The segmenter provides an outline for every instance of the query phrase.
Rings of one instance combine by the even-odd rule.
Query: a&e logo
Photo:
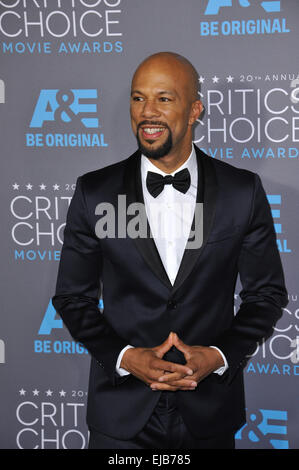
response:
[[[233,0],[209,0],[205,11],[205,15],[217,15],[222,7],[233,7]],[[267,12],[280,12],[280,4],[281,4],[280,0],[273,1],[265,0],[260,3],[261,7]],[[245,8],[249,7],[253,4],[252,0],[235,0],[236,5],[238,3],[241,7],[245,7]]]
[[[288,26],[286,17],[281,17],[280,13],[282,12],[281,5],[282,1],[278,0],[208,0],[204,13],[206,21],[201,21],[199,25],[201,36],[229,36],[283,34],[292,32]],[[224,21],[218,19],[222,13],[227,17]],[[235,15],[241,15],[237,19]]]
[[[104,140],[104,134],[99,134],[92,131],[101,127],[99,124],[97,104],[98,100],[98,96],[97,89],[41,89],[30,123],[30,128],[43,130],[45,128],[53,130],[59,128],[63,133],[26,133],[26,145],[30,147],[108,147]],[[85,133],[80,133],[86,129],[91,132]]]
[[[98,118],[96,117],[97,107],[96,101],[97,97],[97,89],[73,89],[67,90],[47,89],[49,90],[43,89],[40,93],[32,118],[30,125],[31,128],[41,128],[45,122],[49,122],[54,121],[60,124],[63,123],[81,123],[87,128],[98,128]]]
[[[261,409],[251,413],[250,412],[247,422],[235,435],[236,440],[243,440],[253,444],[253,448],[266,449],[289,449],[289,443],[287,437],[287,411],[275,410],[269,410]]]

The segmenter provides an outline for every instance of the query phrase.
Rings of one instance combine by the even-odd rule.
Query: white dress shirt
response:
[[[192,150],[187,160],[171,174],[172,176],[185,168],[189,170],[191,181],[188,191],[184,194],[174,188],[172,184],[166,184],[162,192],[155,198],[149,193],[146,184],[147,171],[151,171],[166,176],[167,174],[151,163],[149,159],[143,155],[141,157],[141,179],[146,213],[149,223],[152,235],[162,262],[171,283],[173,285],[180,266],[190,231],[195,209],[198,179],[197,162],[194,146],[192,146]],[[119,354],[116,366],[116,371],[121,375],[126,375],[130,373],[119,366],[124,353],[127,349],[134,346],[128,345]],[[222,356],[225,365],[213,372],[222,375],[228,367],[226,359],[222,352],[214,346],[211,346],[219,351]]]

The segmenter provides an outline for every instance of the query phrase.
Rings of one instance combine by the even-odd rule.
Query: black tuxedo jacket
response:
[[[119,194],[126,195],[127,204],[143,201],[140,171],[140,153],[136,152],[127,159],[99,170],[90,172],[78,178],[75,192],[68,212],[55,295],[52,303],[74,338],[85,346],[92,356],[89,384],[87,423],[92,428],[119,439],[130,439],[144,427],[162,393],[154,390],[132,375],[120,377],[115,370],[117,358],[122,348],[129,344],[138,347],[153,347],[161,344],[173,330],[188,345],[213,345],[219,347],[226,356],[229,368],[222,377],[212,373],[200,383],[194,391],[176,391],[177,403],[185,423],[191,432],[199,438],[208,438],[227,431],[237,430],[245,421],[243,370],[246,356],[256,348],[256,342],[270,333],[288,301],[270,208],[259,177],[254,173],[211,158],[196,148],[198,167],[198,187],[197,202],[203,201],[203,242],[200,248],[185,251],[174,285],[170,283],[152,238],[98,238],[95,233],[95,225],[99,218],[94,212],[98,203],[109,202],[116,208]],[[238,273],[242,285],[240,309],[234,317],[234,294]],[[183,354],[173,347],[163,358],[184,364]],[[103,313],[98,307],[101,288],[104,302]]]

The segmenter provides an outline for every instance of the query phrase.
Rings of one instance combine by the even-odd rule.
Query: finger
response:
[[[167,383],[169,384],[177,381],[183,379],[190,381],[196,382],[198,383],[201,378],[200,376],[201,374],[196,365],[190,361],[190,362],[185,365],[189,366],[193,371],[193,374],[183,375],[181,373],[175,372],[166,372],[157,379],[159,383]]]
[[[184,343],[178,336],[175,332],[173,335],[173,342],[176,347],[181,351],[185,353],[188,353],[189,351],[189,346]]]
[[[159,377],[158,382],[168,383],[179,380],[184,378],[189,380],[190,381],[194,380],[195,382],[196,378],[195,374],[189,375],[183,375],[176,372],[172,373],[167,373]]]
[[[175,381],[169,384],[167,383],[151,382],[150,386],[152,390],[178,390],[176,389],[185,390],[194,390],[197,386],[197,382],[193,381],[183,380],[178,380],[180,381]]]
[[[173,345],[173,334],[171,331],[167,339],[160,345],[154,348],[153,349],[158,356],[158,357],[162,358],[166,353],[166,352],[170,350],[170,349]]]
[[[183,375],[176,372],[173,373],[169,372],[171,373],[167,373],[159,377],[158,381],[160,382],[169,383],[175,381],[173,380],[177,380],[181,379],[187,375]]]
[[[165,371],[171,372],[175,372],[184,375],[191,375],[193,374],[193,370],[188,366],[166,361],[161,359],[156,359],[152,361],[151,367],[154,369],[162,370],[163,372],[163,376]]]
[[[179,339],[180,338],[174,336],[173,343],[174,346],[183,353],[186,360],[186,361],[190,359],[191,356],[190,351],[190,346],[187,345]]]
[[[194,388],[197,387],[198,383],[196,380],[190,380],[186,378],[187,379],[182,379],[174,381],[168,384],[165,385],[169,385],[174,386],[181,388],[182,387],[190,388]]]
[[[200,368],[199,364],[195,362],[195,361],[191,359],[191,360],[189,359],[188,361],[187,359],[185,366],[189,367],[193,372],[194,373],[198,372]]]

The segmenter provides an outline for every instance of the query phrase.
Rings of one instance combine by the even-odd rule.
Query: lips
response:
[[[149,139],[153,140],[158,138],[164,133],[165,129],[165,127],[160,127],[144,126],[146,127],[142,127],[142,134],[145,139]]]

